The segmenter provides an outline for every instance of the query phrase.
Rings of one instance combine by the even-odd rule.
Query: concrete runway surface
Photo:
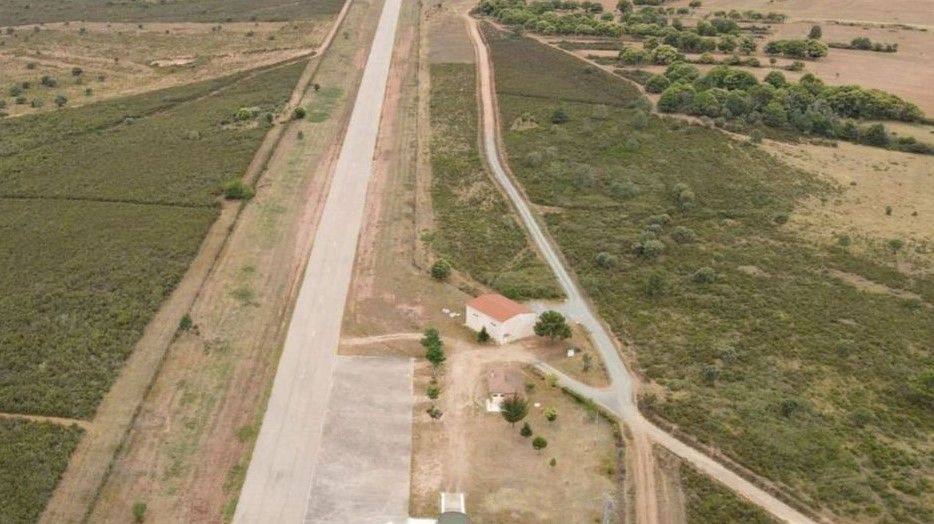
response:
[[[336,365],[342,318],[352,273],[367,187],[373,167],[374,152],[402,0],[385,0],[359,89],[295,306],[267,408],[242,490],[234,519],[238,523],[299,523],[305,518],[318,455],[321,447],[323,427]]]

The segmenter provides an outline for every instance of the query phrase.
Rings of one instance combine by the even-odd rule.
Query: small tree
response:
[[[808,34],[808,38],[817,40],[822,37],[822,29],[820,25],[813,25],[810,30]]]
[[[542,313],[539,317],[534,327],[535,334],[539,336],[548,336],[551,340],[560,339],[565,339],[570,338],[572,334],[570,326],[568,325],[564,316],[560,312],[548,310]]]
[[[897,238],[892,238],[887,241],[887,245],[894,255],[895,254],[902,249],[904,244],[902,240]]]
[[[582,362],[583,366],[582,368],[583,372],[589,372],[592,368],[593,361],[593,357],[588,353],[584,353],[582,357]]]
[[[59,94],[54,98],[54,103],[55,103],[57,107],[62,107],[66,105],[68,101],[68,99],[65,95]]]
[[[436,380],[432,380],[428,385],[426,389],[426,394],[430,400],[434,400],[438,398],[440,394],[440,388]]]
[[[533,433],[533,432],[528,422],[525,422],[522,427],[520,431],[520,435],[526,438],[531,437]]]
[[[540,436],[536,436],[532,441],[532,445],[535,450],[540,452],[543,449],[547,447],[548,443],[546,439]]]
[[[483,326],[477,336],[477,341],[482,344],[484,344],[490,341],[491,337],[488,332],[485,326]]]
[[[437,329],[430,327],[425,330],[422,338],[420,342],[423,347],[428,348],[435,344],[440,345],[442,344],[439,332]]]
[[[302,106],[297,106],[293,111],[293,118],[296,119],[302,119],[306,117],[307,112],[306,108]]]
[[[525,398],[518,395],[514,395],[506,397],[501,406],[501,414],[503,418],[513,426],[518,422],[525,418],[528,413],[529,407],[528,401]]]
[[[439,259],[432,264],[430,271],[432,278],[439,281],[446,281],[450,277],[451,271],[451,266],[445,259]]]
[[[442,345],[438,344],[439,345],[434,345],[428,348],[426,352],[426,359],[430,362],[436,367],[440,366],[446,359],[446,357]]]
[[[654,270],[649,276],[645,285],[645,294],[650,297],[655,297],[663,295],[667,290],[669,285],[667,274],[661,270]]]
[[[548,408],[545,412],[545,417],[549,422],[553,422],[557,419],[558,415],[558,414],[555,408]]]
[[[133,504],[131,511],[135,522],[140,523],[144,522],[146,517],[147,508],[147,504],[144,502],[138,501]]]
[[[187,331],[193,327],[193,321],[189,313],[184,314],[179,323],[179,330],[183,331]]]

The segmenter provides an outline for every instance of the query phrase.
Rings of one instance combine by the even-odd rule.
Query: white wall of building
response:
[[[534,335],[534,326],[537,317],[535,313],[528,313],[516,315],[505,321],[501,322],[467,305],[466,310],[466,325],[474,331],[479,332],[485,327],[492,339],[498,344],[504,344]]]

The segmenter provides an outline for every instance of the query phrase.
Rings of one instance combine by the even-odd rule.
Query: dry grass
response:
[[[0,95],[7,103],[6,112],[13,116],[55,109],[54,98],[61,93],[69,99],[68,106],[82,105],[100,100],[188,83],[274,63],[312,52],[327,32],[329,19],[321,19],[287,22],[236,23],[220,25],[195,23],[158,23],[141,25],[122,23],[60,23],[44,25],[38,32],[21,30],[0,37],[0,76],[3,80]],[[9,92],[10,86],[31,83],[24,93],[29,101],[40,98],[45,104],[36,110],[28,104],[16,104]],[[53,88],[40,86],[42,76],[52,76],[59,84]],[[82,74],[74,76],[73,68],[81,68]]]

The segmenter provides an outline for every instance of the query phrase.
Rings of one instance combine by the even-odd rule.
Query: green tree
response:
[[[525,398],[518,395],[512,395],[506,397],[502,403],[500,412],[503,418],[513,426],[518,422],[522,420],[527,416],[529,409],[529,403]]]
[[[571,329],[563,315],[556,311],[549,310],[542,313],[534,326],[534,331],[537,336],[546,336],[553,340],[570,338],[572,334]]]
[[[528,422],[525,422],[522,427],[520,431],[520,435],[527,438],[532,436],[533,432]]]
[[[443,343],[440,337],[438,330],[434,328],[427,328],[420,342],[426,349],[426,359],[436,367],[440,366],[446,359],[445,353],[443,347]]]
[[[430,269],[431,277],[439,281],[446,281],[450,277],[452,269],[450,264],[444,259],[439,259],[433,263]]]
[[[297,106],[293,111],[293,118],[296,119],[304,119],[307,114],[307,112],[306,108],[302,106]]]
[[[561,124],[565,123],[569,121],[569,117],[562,107],[557,107],[553,112],[551,116],[551,122],[554,124]]]
[[[441,345],[442,343],[439,331],[435,328],[429,326],[424,332],[420,342],[423,347],[428,348],[434,345]]]
[[[479,331],[477,335],[477,341],[482,344],[484,344],[490,341],[491,337],[488,332],[485,326]]]
[[[532,441],[532,445],[535,450],[540,452],[543,449],[547,447],[548,443],[546,439],[540,436],[536,436]]]
[[[653,93],[661,93],[670,86],[670,80],[663,75],[655,74],[646,82],[645,87],[646,91]]]

